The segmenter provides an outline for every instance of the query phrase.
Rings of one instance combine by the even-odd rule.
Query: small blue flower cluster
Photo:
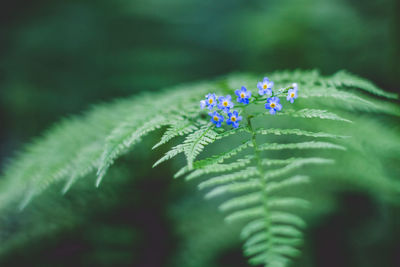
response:
[[[216,106],[220,110],[228,115],[228,119],[226,121],[228,125],[232,125],[233,128],[237,128],[239,125],[239,121],[243,120],[241,115],[240,117],[237,110],[232,110],[234,106],[230,95],[218,97],[218,101],[216,95],[210,93],[205,96],[205,100],[200,101],[200,105],[203,110],[206,106],[210,111]],[[208,113],[211,118],[211,122],[215,123],[216,127],[221,127],[222,123],[225,119],[223,115],[222,115],[217,111]],[[241,99],[245,99],[248,94],[245,92]],[[247,98],[247,104],[249,101]],[[250,95],[251,97],[251,93],[249,91]],[[239,96],[238,101],[239,103]]]
[[[272,88],[274,86],[274,82],[265,77],[262,81],[257,83],[257,87],[259,91],[259,96],[254,97],[253,101],[259,100],[260,97],[267,95],[268,97],[265,104],[265,108],[269,110],[270,114],[274,115],[278,111],[282,111],[282,106],[280,103],[279,95],[287,92],[287,101],[293,103],[298,96],[298,86],[295,82],[289,87],[279,90],[278,94],[274,95]],[[239,111],[233,110],[234,104],[230,95],[217,97],[214,93],[210,93],[205,96],[205,100],[200,100],[200,107],[203,109],[207,107],[211,112],[215,106],[216,107],[228,116],[226,123],[234,128],[238,128],[239,124],[243,117],[239,115]],[[252,95],[251,91],[248,91],[246,87],[242,86],[241,89],[234,91],[237,97],[236,102],[246,105],[249,104]],[[212,112],[208,113],[211,118],[211,120],[217,127],[221,127],[222,123],[226,119],[217,110]]]

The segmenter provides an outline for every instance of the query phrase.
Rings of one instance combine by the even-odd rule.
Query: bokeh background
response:
[[[132,95],[142,91],[155,91],[172,85],[216,77],[235,71],[263,73],[280,69],[319,69],[325,76],[344,69],[371,80],[385,90],[392,91],[399,89],[400,65],[400,2],[395,0],[292,0],[288,1],[268,0],[218,0],[117,0],[29,1],[15,0],[3,3],[0,12],[0,167],[24,144],[62,118],[86,110],[90,105]],[[16,246],[3,258],[4,264],[13,266],[26,264],[40,266],[70,265],[187,266],[247,266],[240,249],[240,242],[228,234],[231,229],[219,223],[223,217],[216,213],[213,205],[204,202],[194,188],[175,181],[172,187],[167,176],[173,172],[167,166],[155,171],[141,167],[146,160],[154,161],[158,155],[150,155],[144,145],[141,157],[126,157],[115,170],[117,180],[97,191],[92,187],[81,185],[87,197],[83,198],[51,196],[51,203],[70,207],[68,212],[80,215],[58,232],[29,239],[30,249]],[[371,226],[379,240],[359,242],[373,243],[376,249],[364,248],[345,241],[352,229],[358,229],[362,220],[372,220],[380,210],[364,195],[351,194],[340,196],[342,203],[332,216],[318,227],[310,230],[311,240],[304,256],[297,264],[301,266],[388,266],[397,260],[393,255],[400,247],[389,235],[394,232],[397,224],[382,226]],[[189,232],[196,232],[196,241],[189,241],[182,238]],[[367,252],[377,261],[363,262],[362,254]],[[330,233],[332,241],[329,245],[319,237]],[[219,247],[218,254],[201,250],[213,247]],[[215,232],[219,233],[218,241],[209,237]],[[37,206],[36,210],[47,210],[52,208]],[[150,187],[157,188],[158,192],[148,192]],[[210,230],[208,225],[221,225]],[[30,261],[15,256],[22,254]],[[148,203],[144,208],[140,203]]]

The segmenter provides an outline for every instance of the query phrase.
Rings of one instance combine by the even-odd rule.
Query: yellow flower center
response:
[[[264,84],[263,87],[263,89],[267,89],[267,84]]]
[[[211,104],[213,103],[213,99],[210,98],[209,101],[210,105]]]
[[[219,117],[215,116],[213,117],[214,121],[219,121]]]
[[[241,98],[244,98],[245,96],[244,92],[243,94],[242,92],[240,95]]]
[[[292,92],[290,96],[293,98],[295,96],[294,92],[293,94]]]
[[[234,116],[232,116],[231,119],[231,121],[235,122],[236,121],[236,117]]]
[[[275,103],[271,103],[270,106],[271,108],[275,108],[276,104]]]
[[[226,101],[225,101],[223,102],[223,106],[226,106],[224,107],[228,106],[228,102]]]

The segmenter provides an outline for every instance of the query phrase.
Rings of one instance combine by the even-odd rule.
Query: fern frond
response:
[[[166,129],[161,138],[152,148],[157,148],[181,135],[183,141],[172,147],[156,162],[154,166],[183,154],[187,163],[174,176],[187,175],[185,180],[204,179],[197,184],[200,189],[208,189],[205,198],[224,197],[219,209],[226,213],[226,222],[246,221],[240,236],[244,239],[244,251],[250,258],[250,263],[268,266],[287,266],[299,253],[299,247],[303,240],[302,230],[307,225],[300,213],[312,205],[301,190],[292,190],[310,183],[310,178],[319,168],[332,174],[330,179],[342,179],[356,186],[362,184],[372,192],[380,192],[379,196],[399,193],[398,183],[388,176],[398,177],[396,171],[389,173],[381,167],[399,157],[397,117],[381,119],[385,115],[400,115],[400,109],[396,103],[374,97],[369,94],[396,100],[396,95],[382,91],[370,82],[344,72],[340,72],[330,77],[323,77],[316,71],[295,71],[276,72],[269,76],[274,80],[276,88],[287,88],[295,81],[299,86],[299,99],[296,103],[298,110],[287,108],[288,102],[282,100],[283,110],[272,117],[260,104],[259,99],[242,108],[243,119],[238,129],[216,128],[210,124],[197,104],[210,91],[222,96],[243,85],[253,88],[261,77],[249,74],[234,74],[215,81],[175,87],[155,94],[142,94],[130,99],[119,100],[110,105],[102,105],[93,109],[82,118],[74,118],[66,120],[46,133],[44,137],[30,145],[7,166],[0,180],[0,213],[16,205],[23,209],[36,196],[46,191],[52,183],[65,182],[63,193],[67,192],[78,179],[85,177],[97,170],[97,187],[114,162],[129,151],[149,133],[158,129]],[[357,167],[341,172],[338,164],[346,165],[349,160]],[[198,160],[199,155],[210,145],[214,148],[207,151],[211,156]],[[382,143],[388,152],[373,155]],[[339,153],[329,153],[329,159],[316,153],[337,150]],[[373,143],[364,133],[370,129],[373,139]],[[361,119],[363,110],[368,112],[365,120]],[[325,137],[331,141],[318,141]],[[281,95],[286,91],[277,89]],[[252,126],[253,117],[257,119]],[[380,113],[378,120],[375,113]]]
[[[99,186],[109,167],[113,164],[114,160],[118,157],[123,153],[125,153],[127,149],[136,143],[139,142],[140,138],[149,133],[164,126],[169,124],[170,120],[164,116],[156,116],[151,119],[143,123],[139,127],[131,122],[127,122],[116,128],[106,140],[106,144],[104,148],[97,174],[96,186]]]
[[[271,197],[267,195],[281,189],[309,182],[309,178],[305,176],[295,176],[276,182],[270,182],[271,178],[281,177],[305,165],[314,164],[333,164],[334,160],[315,157],[311,158],[267,159],[260,158],[260,151],[274,150],[295,149],[303,150],[308,149],[329,149],[346,150],[343,146],[328,142],[318,142],[314,141],[297,143],[266,143],[259,146],[256,141],[256,135],[295,135],[319,138],[344,138],[346,137],[322,132],[312,132],[299,129],[258,129],[254,130],[249,121],[249,131],[252,135],[249,146],[253,148],[255,154],[250,156],[252,160],[247,160],[245,165],[241,164],[242,159],[226,164],[210,164],[212,158],[203,160],[202,167],[189,174],[187,180],[206,174],[215,174],[230,171],[234,172],[209,178],[197,185],[201,189],[215,187],[205,196],[209,198],[230,193],[236,194],[244,193],[229,199],[222,203],[219,208],[223,211],[235,210],[225,217],[226,221],[230,223],[239,220],[250,220],[254,222],[245,229],[247,240],[244,246],[246,256],[251,256],[250,261],[268,264],[278,259],[287,263],[287,258],[299,254],[299,250],[295,246],[301,243],[302,233],[295,227],[304,226],[305,222],[296,215],[278,210],[292,208],[309,208],[310,203],[306,200],[296,197],[277,196]],[[276,165],[286,165],[281,168],[270,170],[263,170],[264,166],[273,166]],[[332,115],[325,112],[320,113],[332,119]],[[250,235],[250,231],[255,232]],[[243,169],[235,171],[242,167]]]
[[[162,137],[160,141],[151,148],[154,149],[164,144],[165,144],[175,137],[180,136],[182,136],[190,133],[198,129],[199,128],[190,121],[186,120],[177,120],[176,122],[172,123],[170,127],[166,130]]]
[[[353,122],[347,119],[343,118],[342,118],[336,114],[328,111],[327,110],[313,109],[306,108],[301,110],[296,110],[288,109],[280,113],[278,113],[278,115],[289,116],[297,118],[316,118],[329,120],[333,120],[346,122],[350,123]]]
[[[111,104],[97,107],[87,113],[84,119],[73,118],[65,120],[46,133],[42,139],[36,141],[27,147],[25,152],[17,156],[16,164],[12,164],[7,167],[4,173],[5,177],[9,177],[0,188],[0,210],[19,199],[19,205],[20,209],[24,208],[32,198],[45,190],[51,184],[64,179],[69,176],[72,170],[78,174],[85,174],[94,170],[93,166],[95,165],[102,150],[103,141],[109,130],[113,128],[118,122],[118,118],[125,115],[129,110],[132,100],[121,100]],[[11,188],[19,188],[20,195],[16,193],[15,189]],[[114,112],[107,112],[112,108]],[[83,161],[77,161],[78,157]]]
[[[356,110],[372,112],[381,113],[392,114],[390,115],[400,116],[400,111],[399,107],[390,103],[379,102],[376,100],[371,99],[367,100],[365,97],[361,97],[356,95],[352,93],[341,90],[337,90],[332,88],[324,88],[322,91],[320,87],[306,89],[302,94],[302,98],[323,98],[329,100],[334,99],[338,101],[326,103],[331,106],[339,106],[346,109],[351,110]]]
[[[205,146],[213,142],[217,139],[218,135],[213,129],[214,127],[211,125],[208,125],[204,126],[198,131],[193,134],[189,135],[185,140],[184,144],[185,148],[184,152],[187,160],[189,170],[193,169],[193,162],[197,156],[203,150]]]
[[[184,143],[175,147],[164,155],[163,157],[156,162],[153,166],[154,167],[161,163],[174,157],[180,153],[184,153],[186,157],[188,165],[187,164],[188,170],[193,169],[193,162],[197,156],[203,150],[205,146],[213,142],[218,139],[218,134],[213,130],[213,126],[208,124],[203,126],[197,131],[188,135],[185,140]]]
[[[175,146],[168,151],[163,157],[156,161],[153,165],[153,167],[155,167],[164,162],[170,159],[171,159],[177,155],[185,151],[185,146],[184,144],[180,144],[176,146]]]
[[[340,71],[335,74],[327,79],[325,82],[331,85],[336,86],[340,86],[351,87],[359,89],[370,93],[379,96],[391,99],[398,99],[398,95],[393,93],[386,92],[380,89],[371,82],[357,76],[353,74],[351,74],[346,71]]]
[[[98,165],[97,161],[93,161],[93,159],[97,158],[100,153],[103,147],[98,143],[93,143],[92,145],[83,148],[71,164],[71,169],[70,167],[69,174],[65,176],[69,178],[68,179],[63,188],[61,193],[65,194],[78,179],[87,175],[91,173]]]

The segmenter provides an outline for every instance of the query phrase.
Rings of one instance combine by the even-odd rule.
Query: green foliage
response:
[[[233,74],[219,80],[170,88],[158,93],[137,95],[131,98],[96,107],[79,118],[66,119],[28,147],[6,166],[0,185],[0,212],[5,214],[7,210],[17,205],[22,209],[51,185],[64,182],[63,193],[67,192],[76,181],[97,170],[96,186],[100,185],[114,161],[134,148],[147,134],[161,128],[166,129],[159,142],[154,145],[153,149],[161,147],[170,142],[178,142],[154,164],[154,167],[183,153],[187,163],[176,173],[175,178],[186,174],[186,180],[201,180],[198,185],[199,189],[208,190],[206,198],[220,197],[223,201],[219,209],[226,213],[226,222],[244,221],[241,236],[244,241],[244,252],[250,263],[268,266],[287,266],[299,253],[303,238],[302,230],[307,226],[307,210],[316,206],[315,199],[309,199],[305,189],[313,185],[314,179],[330,180],[337,183],[344,182],[350,187],[359,187],[378,198],[393,201],[397,200],[400,187],[399,181],[395,180],[399,175],[399,170],[394,165],[400,154],[400,138],[398,126],[400,111],[393,94],[386,93],[367,81],[341,71],[331,77],[322,77],[315,71],[295,71],[291,72],[278,72],[268,75],[275,83],[276,88],[285,87],[292,82],[299,83],[299,97],[293,106],[283,102],[283,111],[275,116],[268,114],[262,104],[252,103],[244,109],[241,125],[238,129],[216,128],[208,122],[208,118],[199,107],[199,101],[210,91],[223,96],[244,85],[253,92],[257,81],[262,77],[246,74]]]

